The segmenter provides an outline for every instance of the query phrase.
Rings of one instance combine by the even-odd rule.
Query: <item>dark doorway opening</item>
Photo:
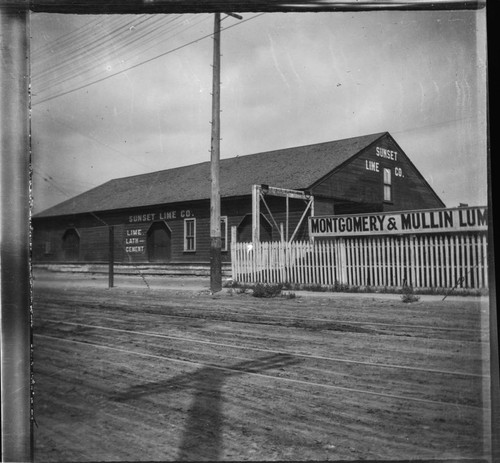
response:
[[[148,231],[147,236],[147,246],[148,260],[151,262],[169,262],[171,259],[171,232],[167,225],[163,222],[155,222]]]
[[[74,229],[69,229],[65,231],[62,239],[63,241],[62,247],[65,261],[78,261],[80,253],[80,238],[78,232]]]
[[[237,227],[237,242],[252,242],[252,214],[247,214],[240,223]],[[260,241],[263,242],[272,241],[273,234],[272,231],[272,226],[267,219],[262,213],[260,216]]]

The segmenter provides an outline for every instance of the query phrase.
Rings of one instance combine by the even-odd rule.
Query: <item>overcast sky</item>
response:
[[[222,21],[221,158],[389,131],[448,207],[486,204],[486,36],[485,9],[477,11],[436,12],[429,11],[397,12],[244,14],[242,21],[228,16]],[[213,15],[91,16],[33,14],[31,18],[33,192],[35,213],[112,179],[210,160],[212,63],[213,53]]]

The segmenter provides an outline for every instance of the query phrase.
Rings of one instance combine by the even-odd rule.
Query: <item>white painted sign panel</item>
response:
[[[310,237],[324,237],[357,236],[380,234],[405,234],[428,233],[439,233],[463,231],[487,231],[487,207],[478,207],[465,207],[442,209],[436,209],[353,215],[321,216],[309,217],[309,231]]]
[[[125,228],[124,241],[124,248],[126,253],[131,254],[145,254],[146,250],[146,230],[141,228],[133,228],[129,226]]]

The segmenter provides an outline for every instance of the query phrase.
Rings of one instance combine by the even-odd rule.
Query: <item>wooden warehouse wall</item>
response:
[[[68,261],[91,262],[107,262],[109,253],[108,234],[110,224],[114,226],[114,257],[116,262],[132,263],[148,262],[147,241],[148,230],[154,223],[163,223],[169,229],[171,238],[171,255],[170,262],[177,263],[208,262],[210,245],[209,201],[166,205],[123,211],[113,211],[108,213],[86,214],[63,217],[38,219],[34,220],[33,245],[33,262],[61,262]],[[251,235],[251,196],[239,198],[223,199],[221,209],[223,217],[227,217],[227,251],[222,252],[223,261],[230,261],[230,231],[233,226],[247,225],[241,232],[241,239]],[[196,252],[184,251],[184,218],[196,219]],[[77,259],[65,256],[63,243],[65,235],[69,230],[76,230],[80,240],[79,254]],[[286,227],[285,199],[272,197],[266,200],[277,224]],[[302,201],[295,200],[289,202],[289,232],[291,236],[302,215],[305,205]],[[136,244],[145,248],[139,251],[127,252],[132,237],[138,237]],[[273,225],[267,240],[280,240],[280,231]],[[307,239],[307,221],[304,221],[297,236],[298,239]],[[263,211],[263,215],[268,217],[261,222],[273,224],[267,210]]]
[[[341,211],[335,211],[335,213],[342,213],[375,212],[432,208],[444,207],[444,205],[420,173],[402,150],[390,136],[386,136],[371,146],[363,150],[351,160],[312,188],[313,195],[332,197],[353,202],[353,210],[349,210],[348,205]],[[384,169],[388,169],[391,173],[392,201],[384,201]],[[358,210],[360,207],[367,208],[363,210]]]

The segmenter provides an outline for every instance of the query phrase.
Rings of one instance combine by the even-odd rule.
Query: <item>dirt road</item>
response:
[[[488,382],[487,353],[488,349],[487,306],[484,299],[428,300],[406,305],[395,297],[355,297],[324,294],[320,297],[258,299],[246,294],[225,291],[212,296],[203,286],[150,285],[150,289],[133,284],[107,289],[101,278],[82,284],[76,275],[63,284],[35,278],[34,331],[35,355],[35,461],[301,460],[434,459],[483,458],[488,449],[488,437],[483,431],[488,415],[484,399]]]

